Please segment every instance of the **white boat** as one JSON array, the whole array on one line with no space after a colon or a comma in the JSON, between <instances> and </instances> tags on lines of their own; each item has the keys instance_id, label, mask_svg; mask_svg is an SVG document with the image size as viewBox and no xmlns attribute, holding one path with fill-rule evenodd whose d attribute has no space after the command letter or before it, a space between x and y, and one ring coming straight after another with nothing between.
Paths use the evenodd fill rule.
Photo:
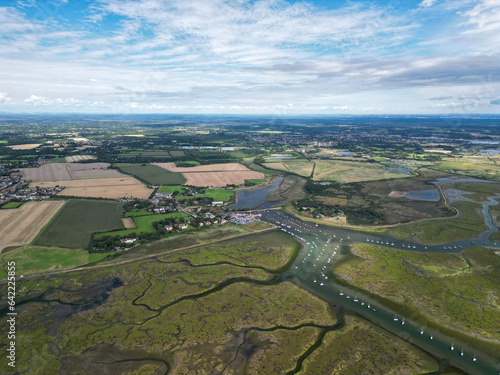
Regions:
<instances>
[{"instance_id":1,"label":"white boat","mask_svg":"<svg viewBox=\"0 0 500 375\"><path fill-rule=\"evenodd\" d=\"M341 294L341 296L345 294L342 292L342 289L339 294L340 296Z\"/></svg>"},{"instance_id":2,"label":"white boat","mask_svg":"<svg viewBox=\"0 0 500 375\"><path fill-rule=\"evenodd\" d=\"M454 346L452 342L452 346L451 344L450 350L454 350Z\"/></svg>"},{"instance_id":3,"label":"white boat","mask_svg":"<svg viewBox=\"0 0 500 375\"><path fill-rule=\"evenodd\" d=\"M460 355L463 356L464 354L463 350L462 348Z\"/></svg>"},{"instance_id":4,"label":"white boat","mask_svg":"<svg viewBox=\"0 0 500 375\"><path fill-rule=\"evenodd\" d=\"M422 326L420 333L421 334L425 333L424 332L423 328Z\"/></svg>"},{"instance_id":5,"label":"white boat","mask_svg":"<svg viewBox=\"0 0 500 375\"><path fill-rule=\"evenodd\" d=\"M395 315L393 320L396 321L398 321L398 319L396 315Z\"/></svg>"},{"instance_id":6,"label":"white boat","mask_svg":"<svg viewBox=\"0 0 500 375\"><path fill-rule=\"evenodd\" d=\"M428 338L432 340L433 338L433 336L432 335Z\"/></svg>"},{"instance_id":7,"label":"white boat","mask_svg":"<svg viewBox=\"0 0 500 375\"><path fill-rule=\"evenodd\" d=\"M472 361L473 359L474 362L478 360L476 358L474 354Z\"/></svg>"},{"instance_id":8,"label":"white boat","mask_svg":"<svg viewBox=\"0 0 500 375\"><path fill-rule=\"evenodd\" d=\"M404 319L403 317L401 324L404 325L405 323Z\"/></svg>"}]
</instances>

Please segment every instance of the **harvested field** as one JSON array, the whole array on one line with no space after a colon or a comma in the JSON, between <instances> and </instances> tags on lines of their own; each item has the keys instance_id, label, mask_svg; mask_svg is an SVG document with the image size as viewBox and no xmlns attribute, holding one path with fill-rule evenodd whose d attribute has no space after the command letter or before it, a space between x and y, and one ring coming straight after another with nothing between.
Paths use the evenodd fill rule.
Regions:
<instances>
[{"instance_id":1,"label":"harvested field","mask_svg":"<svg viewBox=\"0 0 500 375\"><path fill-rule=\"evenodd\" d=\"M127 176L119 178L98 178L82 180L73 180L51 181L31 183L30 187L38 186L43 187L50 187L58 185L66 188L58 194L65 196L88 197L105 198L114 199L124 197L133 197L143 199L147 199L154 190L148 188L132 177Z\"/></svg>"},{"instance_id":2,"label":"harvested field","mask_svg":"<svg viewBox=\"0 0 500 375\"><path fill-rule=\"evenodd\" d=\"M267 168L284 171L287 172L291 172L299 175L305 177L310 177L313 170L314 165L311 161L297 160L289 160L291 161L275 162L270 162L262 164Z\"/></svg>"},{"instance_id":3,"label":"harvested field","mask_svg":"<svg viewBox=\"0 0 500 375\"><path fill-rule=\"evenodd\" d=\"M52 163L48 164L45 164L37 168L24 168L20 169L21 177L26 180L37 181L52 181L71 180L71 177L69 173L66 168L67 163Z\"/></svg>"},{"instance_id":4,"label":"harvested field","mask_svg":"<svg viewBox=\"0 0 500 375\"><path fill-rule=\"evenodd\" d=\"M75 162L83 160L87 160L96 159L96 157L95 156L85 155L76 155L72 156L68 156L64 159L68 162Z\"/></svg>"},{"instance_id":5,"label":"harvested field","mask_svg":"<svg viewBox=\"0 0 500 375\"><path fill-rule=\"evenodd\" d=\"M28 202L16 209L0 211L0 253L5 247L25 245L29 243L35 238L38 233L51 219L65 203L65 201L42 201L40 202Z\"/></svg>"},{"instance_id":6,"label":"harvested field","mask_svg":"<svg viewBox=\"0 0 500 375\"><path fill-rule=\"evenodd\" d=\"M151 163L167 170L174 172L202 172L225 171L250 171L247 167L241 164L237 163L228 163L207 165L203 165L191 167L176 167L174 163Z\"/></svg>"},{"instance_id":7,"label":"harvested field","mask_svg":"<svg viewBox=\"0 0 500 375\"><path fill-rule=\"evenodd\" d=\"M263 179L264 175L260 172L253 171L247 170L249 171L239 171L217 172L184 173L187 180L185 185L204 187L220 187L234 184L235 185L244 184L245 180L254 179Z\"/></svg>"},{"instance_id":8,"label":"harvested field","mask_svg":"<svg viewBox=\"0 0 500 375\"><path fill-rule=\"evenodd\" d=\"M70 164L66 166L66 168L70 174L72 179L82 179L114 177L127 177L118 171L114 169L106 169L111 165L108 163L87 163L83 164Z\"/></svg>"},{"instance_id":9,"label":"harvested field","mask_svg":"<svg viewBox=\"0 0 500 375\"><path fill-rule=\"evenodd\" d=\"M13 150L24 150L33 149L41 145L42 144L23 144L19 145L7 146Z\"/></svg>"},{"instance_id":10,"label":"harvested field","mask_svg":"<svg viewBox=\"0 0 500 375\"><path fill-rule=\"evenodd\" d=\"M120 177L124 177L124 175L113 169L104 169L110 167L110 163L87 163L83 164L69 163L49 163L37 168L25 168L19 169L23 179L30 180L35 182L56 181L93 178Z\"/></svg>"}]
</instances>

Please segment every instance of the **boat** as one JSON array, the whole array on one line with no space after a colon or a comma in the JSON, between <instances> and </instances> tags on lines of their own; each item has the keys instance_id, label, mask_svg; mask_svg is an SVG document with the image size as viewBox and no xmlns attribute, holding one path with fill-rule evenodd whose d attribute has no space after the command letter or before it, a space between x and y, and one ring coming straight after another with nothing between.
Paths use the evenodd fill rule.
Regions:
<instances>
[{"instance_id":1,"label":"boat","mask_svg":"<svg viewBox=\"0 0 500 375\"><path fill-rule=\"evenodd\" d=\"M403 317L401 324L404 325L405 323L404 319Z\"/></svg>"},{"instance_id":2,"label":"boat","mask_svg":"<svg viewBox=\"0 0 500 375\"><path fill-rule=\"evenodd\" d=\"M478 360L476 358L474 354L472 361L473 359L474 362Z\"/></svg>"},{"instance_id":3,"label":"boat","mask_svg":"<svg viewBox=\"0 0 500 375\"><path fill-rule=\"evenodd\" d=\"M339 295L343 296L344 294L342 291L342 289L339 294Z\"/></svg>"},{"instance_id":4,"label":"boat","mask_svg":"<svg viewBox=\"0 0 500 375\"><path fill-rule=\"evenodd\" d=\"M463 350L462 348L460 355L463 356L464 354Z\"/></svg>"},{"instance_id":5,"label":"boat","mask_svg":"<svg viewBox=\"0 0 500 375\"><path fill-rule=\"evenodd\" d=\"M424 331L422 326L420 333L421 335L425 332Z\"/></svg>"},{"instance_id":6,"label":"boat","mask_svg":"<svg viewBox=\"0 0 500 375\"><path fill-rule=\"evenodd\" d=\"M432 340L433 338L433 336L432 335L428 338Z\"/></svg>"},{"instance_id":7,"label":"boat","mask_svg":"<svg viewBox=\"0 0 500 375\"><path fill-rule=\"evenodd\" d=\"M454 346L452 342L452 346L451 344L450 350L454 350Z\"/></svg>"},{"instance_id":8,"label":"boat","mask_svg":"<svg viewBox=\"0 0 500 375\"><path fill-rule=\"evenodd\" d=\"M393 320L396 321L398 321L397 315L395 315Z\"/></svg>"}]
</instances>

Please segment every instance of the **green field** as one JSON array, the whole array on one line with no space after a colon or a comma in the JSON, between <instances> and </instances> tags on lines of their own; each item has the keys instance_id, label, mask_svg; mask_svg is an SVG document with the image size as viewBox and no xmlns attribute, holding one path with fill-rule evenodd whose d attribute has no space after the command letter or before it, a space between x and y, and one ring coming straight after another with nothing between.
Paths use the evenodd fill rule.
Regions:
<instances>
[{"instance_id":1,"label":"green field","mask_svg":"<svg viewBox=\"0 0 500 375\"><path fill-rule=\"evenodd\" d=\"M181 194L185 193L186 190L187 189L181 186L161 186L159 190L158 189L158 193L173 193L177 191Z\"/></svg>"},{"instance_id":2,"label":"green field","mask_svg":"<svg viewBox=\"0 0 500 375\"><path fill-rule=\"evenodd\" d=\"M9 202L8 202L2 206L0 208L5 209L11 209L20 207L21 205L25 203L24 201L20 202L11 201Z\"/></svg>"},{"instance_id":3,"label":"green field","mask_svg":"<svg viewBox=\"0 0 500 375\"><path fill-rule=\"evenodd\" d=\"M162 214L154 214L142 216L138 216L133 219L137 227L133 229L127 229L116 231L111 231L103 233L96 234L93 238L99 238L105 236L118 236L122 237L127 236L133 233L139 234L144 232L145 233L151 233L157 231L152 224L166 218L177 218L188 217L188 215L179 211L174 213Z\"/></svg>"},{"instance_id":4,"label":"green field","mask_svg":"<svg viewBox=\"0 0 500 375\"><path fill-rule=\"evenodd\" d=\"M124 214L124 217L143 216L153 215L157 214L153 211L138 210L134 211L129 211Z\"/></svg>"},{"instance_id":5,"label":"green field","mask_svg":"<svg viewBox=\"0 0 500 375\"><path fill-rule=\"evenodd\" d=\"M124 227L121 219L123 210L123 203L98 200L88 200L72 199L66 203L56 215L34 240L33 245L48 247L54 247L78 249L84 249L89 245L92 233L116 229Z\"/></svg>"},{"instance_id":6,"label":"green field","mask_svg":"<svg viewBox=\"0 0 500 375\"><path fill-rule=\"evenodd\" d=\"M115 163L114 166L124 173L131 175L148 184L155 185L181 185L187 181L182 174L177 172L171 172L155 165L145 164Z\"/></svg>"},{"instance_id":7,"label":"green field","mask_svg":"<svg viewBox=\"0 0 500 375\"><path fill-rule=\"evenodd\" d=\"M15 260L17 268L16 269L17 273L25 275L29 274L60 270L77 267L88 263L97 261L106 257L110 253L93 254L89 254L86 250L74 249L48 248L44 247L30 246L18 249L5 253L1 258L2 268L5 268L7 263Z\"/></svg>"},{"instance_id":8,"label":"green field","mask_svg":"<svg viewBox=\"0 0 500 375\"><path fill-rule=\"evenodd\" d=\"M234 194L235 193L231 190L223 189L207 189L206 188L205 193L201 194L201 193L196 194L196 197L208 197L213 198L214 201L223 201L225 202L229 200Z\"/></svg>"},{"instance_id":9,"label":"green field","mask_svg":"<svg viewBox=\"0 0 500 375\"><path fill-rule=\"evenodd\" d=\"M8 144L8 141L6 140L0 140L0 144Z\"/></svg>"},{"instance_id":10,"label":"green field","mask_svg":"<svg viewBox=\"0 0 500 375\"><path fill-rule=\"evenodd\" d=\"M178 166L180 166L177 164L189 164L189 165L194 167L195 166L200 166L201 164L200 162L196 161L184 161L180 162L175 162L175 165Z\"/></svg>"}]
</instances>

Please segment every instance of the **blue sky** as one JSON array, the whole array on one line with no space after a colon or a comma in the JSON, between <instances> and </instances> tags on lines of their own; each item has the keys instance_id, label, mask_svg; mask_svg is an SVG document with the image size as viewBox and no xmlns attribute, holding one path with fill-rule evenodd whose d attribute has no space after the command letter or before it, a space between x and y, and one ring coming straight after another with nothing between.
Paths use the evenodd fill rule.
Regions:
<instances>
[{"instance_id":1,"label":"blue sky","mask_svg":"<svg viewBox=\"0 0 500 375\"><path fill-rule=\"evenodd\" d=\"M311 114L449 114L500 113L500 0L495 0L315 1L255 0L5 0L0 3L0 112L158 113L226 113L290 115Z\"/></svg>"}]
</instances>

